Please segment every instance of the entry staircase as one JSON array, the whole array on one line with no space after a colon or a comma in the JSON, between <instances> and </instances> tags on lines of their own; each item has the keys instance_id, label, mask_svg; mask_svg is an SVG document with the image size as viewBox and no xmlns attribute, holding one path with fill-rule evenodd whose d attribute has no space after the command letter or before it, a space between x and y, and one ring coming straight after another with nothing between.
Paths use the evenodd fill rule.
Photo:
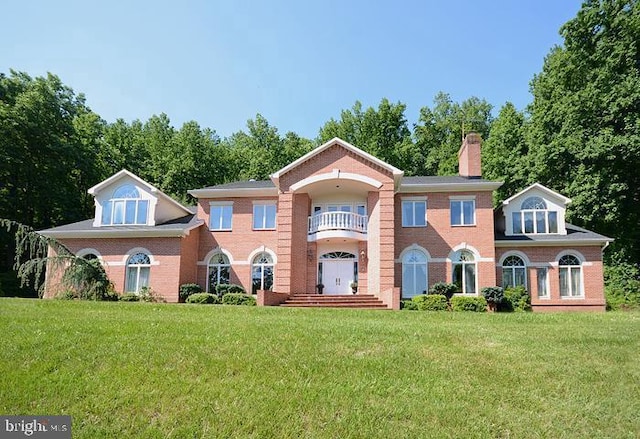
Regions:
<instances>
[{"instance_id":1,"label":"entry staircase","mask_svg":"<svg viewBox=\"0 0 640 439\"><path fill-rule=\"evenodd\" d=\"M367 309L387 309L387 307L383 302L373 295L366 294L346 295L331 295L309 294L293 294L283 303L279 306L290 307L311 307L334 308Z\"/></svg>"}]
</instances>

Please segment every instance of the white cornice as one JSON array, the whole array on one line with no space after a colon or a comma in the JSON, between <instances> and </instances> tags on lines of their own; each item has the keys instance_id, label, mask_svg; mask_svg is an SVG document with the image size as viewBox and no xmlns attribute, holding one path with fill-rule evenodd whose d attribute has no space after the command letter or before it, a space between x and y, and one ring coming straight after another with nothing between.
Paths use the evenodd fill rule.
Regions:
<instances>
[{"instance_id":1,"label":"white cornice","mask_svg":"<svg viewBox=\"0 0 640 439\"><path fill-rule=\"evenodd\" d=\"M156 229L152 228L138 229L125 228L119 229L112 227L108 229L101 227L97 227L87 230L72 230L58 231L53 230L37 232L46 237L50 237L58 239L100 238L141 238L164 237L181 237L188 236L191 231L203 225L205 221L199 220L192 225L186 228L167 229L169 228Z\"/></svg>"},{"instance_id":2,"label":"white cornice","mask_svg":"<svg viewBox=\"0 0 640 439\"><path fill-rule=\"evenodd\" d=\"M604 238L589 238L591 239L572 240L566 239L550 241L532 241L510 240L499 240L495 241L495 247L538 247L542 246L544 247L563 246L567 247L578 246L584 246L605 245L606 243L613 242L613 239Z\"/></svg>"},{"instance_id":3,"label":"white cornice","mask_svg":"<svg viewBox=\"0 0 640 439\"><path fill-rule=\"evenodd\" d=\"M399 189L398 193L410 193L433 192L458 192L481 191L493 191L499 188L504 182L491 182L484 182L436 183L414 184L402 184Z\"/></svg>"},{"instance_id":4,"label":"white cornice","mask_svg":"<svg viewBox=\"0 0 640 439\"><path fill-rule=\"evenodd\" d=\"M272 188L208 188L189 190L187 193L198 199L205 198L233 198L256 197L278 197L278 190L274 187Z\"/></svg>"}]
</instances>

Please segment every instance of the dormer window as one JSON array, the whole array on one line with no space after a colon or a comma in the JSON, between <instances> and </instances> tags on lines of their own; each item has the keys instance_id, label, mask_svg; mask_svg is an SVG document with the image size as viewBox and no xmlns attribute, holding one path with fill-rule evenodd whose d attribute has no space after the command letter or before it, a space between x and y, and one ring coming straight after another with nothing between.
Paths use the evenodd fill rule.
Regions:
<instances>
[{"instance_id":1,"label":"dormer window","mask_svg":"<svg viewBox=\"0 0 640 439\"><path fill-rule=\"evenodd\" d=\"M105 201L102 207L102 225L146 225L148 221L149 201L141 198L138 190L133 184L124 184L115 190L111 199Z\"/></svg>"},{"instance_id":2,"label":"dormer window","mask_svg":"<svg viewBox=\"0 0 640 439\"><path fill-rule=\"evenodd\" d=\"M554 211L548 210L545 200L537 196L533 196L524 200L521 205L521 210L512 213L513 229L513 234L553 234L558 233L558 212Z\"/></svg>"}]
</instances>

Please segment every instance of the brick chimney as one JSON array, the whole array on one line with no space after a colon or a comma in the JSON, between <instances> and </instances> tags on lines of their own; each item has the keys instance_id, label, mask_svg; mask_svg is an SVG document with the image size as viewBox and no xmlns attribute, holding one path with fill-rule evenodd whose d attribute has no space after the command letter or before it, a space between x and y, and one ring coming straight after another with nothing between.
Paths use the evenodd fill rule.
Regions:
<instances>
[{"instance_id":1,"label":"brick chimney","mask_svg":"<svg viewBox=\"0 0 640 439\"><path fill-rule=\"evenodd\" d=\"M481 147L482 139L480 135L476 133L468 133L464 139L458 154L459 162L459 175L468 178L481 178Z\"/></svg>"}]
</instances>

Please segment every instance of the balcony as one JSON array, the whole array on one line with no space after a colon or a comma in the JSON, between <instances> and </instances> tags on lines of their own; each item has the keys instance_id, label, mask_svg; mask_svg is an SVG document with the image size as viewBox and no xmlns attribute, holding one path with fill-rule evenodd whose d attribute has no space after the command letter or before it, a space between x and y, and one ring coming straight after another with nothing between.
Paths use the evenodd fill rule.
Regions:
<instances>
[{"instance_id":1,"label":"balcony","mask_svg":"<svg viewBox=\"0 0 640 439\"><path fill-rule=\"evenodd\" d=\"M367 230L368 216L350 212L335 211L331 212L324 212L308 217L308 241L314 241L322 239L337 238L344 238L356 240L366 240Z\"/></svg>"}]
</instances>

